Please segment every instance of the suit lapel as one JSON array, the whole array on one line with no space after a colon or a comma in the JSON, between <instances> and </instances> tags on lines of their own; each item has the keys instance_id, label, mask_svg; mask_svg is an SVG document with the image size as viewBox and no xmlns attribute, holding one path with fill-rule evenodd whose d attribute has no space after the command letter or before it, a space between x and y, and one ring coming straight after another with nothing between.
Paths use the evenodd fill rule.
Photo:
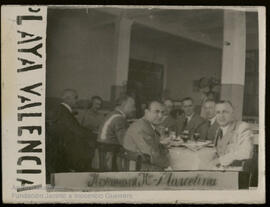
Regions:
<instances>
[{"instance_id":1,"label":"suit lapel","mask_svg":"<svg viewBox=\"0 0 270 207\"><path fill-rule=\"evenodd\" d=\"M233 124L230 124L227 130L226 134L224 134L222 139L218 142L220 142L219 145L221 149L222 154L224 154L226 149L230 142L233 138L233 136L235 128L235 123L231 123Z\"/></svg>"},{"instance_id":2,"label":"suit lapel","mask_svg":"<svg viewBox=\"0 0 270 207\"><path fill-rule=\"evenodd\" d=\"M191 118L187 125L187 128L190 132L194 127L196 119L196 114L194 114Z\"/></svg>"},{"instance_id":3,"label":"suit lapel","mask_svg":"<svg viewBox=\"0 0 270 207\"><path fill-rule=\"evenodd\" d=\"M77 124L79 124L79 122L78 121L72 113L72 112L69 111L66 107L62 105L62 106L70 118L70 120L71 118L73 122Z\"/></svg>"},{"instance_id":4,"label":"suit lapel","mask_svg":"<svg viewBox=\"0 0 270 207\"><path fill-rule=\"evenodd\" d=\"M215 121L213 125L212 124L209 130L208 135L211 137L213 137L213 139L217 136L217 132L219 127L216 121Z\"/></svg>"},{"instance_id":5,"label":"suit lapel","mask_svg":"<svg viewBox=\"0 0 270 207\"><path fill-rule=\"evenodd\" d=\"M143 119L142 119L145 123L146 128L145 129L146 133L151 136L155 136L156 133L155 132L153 128L149 122Z\"/></svg>"},{"instance_id":6,"label":"suit lapel","mask_svg":"<svg viewBox=\"0 0 270 207\"><path fill-rule=\"evenodd\" d=\"M177 131L178 129L178 133L181 133L183 129L185 120L185 116L183 115L181 115L177 120L177 129L178 127Z\"/></svg>"},{"instance_id":7,"label":"suit lapel","mask_svg":"<svg viewBox=\"0 0 270 207\"><path fill-rule=\"evenodd\" d=\"M231 138L232 132L230 131L228 131L223 137L220 141L222 146L225 146L223 147L227 146Z\"/></svg>"}]
</instances>

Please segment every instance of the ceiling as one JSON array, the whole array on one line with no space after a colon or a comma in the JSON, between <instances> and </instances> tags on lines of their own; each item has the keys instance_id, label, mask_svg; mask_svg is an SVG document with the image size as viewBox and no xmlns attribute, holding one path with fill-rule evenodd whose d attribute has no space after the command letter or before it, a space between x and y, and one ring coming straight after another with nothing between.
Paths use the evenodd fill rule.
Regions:
<instances>
[{"instance_id":1,"label":"ceiling","mask_svg":"<svg viewBox=\"0 0 270 207\"><path fill-rule=\"evenodd\" d=\"M97 10L118 16L128 18L132 20L136 23L164 32L177 36L200 42L207 45L215 47L222 48L223 36L223 19L224 9L143 9L139 8L133 9L129 9L102 7L104 8L98 8ZM246 22L247 44L247 48L252 47L258 47L258 21L257 12L246 12ZM150 34L143 31L140 31L145 35Z\"/></svg>"},{"instance_id":2,"label":"ceiling","mask_svg":"<svg viewBox=\"0 0 270 207\"><path fill-rule=\"evenodd\" d=\"M100 8L97 10L104 12L131 19L136 23L145 26L164 32L174 35L190 39L194 41L198 41L215 47L218 47L222 41L223 31L223 10L217 9L207 9L191 10L183 9L185 10L173 9L131 9L109 8Z\"/></svg>"},{"instance_id":3,"label":"ceiling","mask_svg":"<svg viewBox=\"0 0 270 207\"><path fill-rule=\"evenodd\" d=\"M87 14L92 16L94 20L92 27L114 23L117 19L124 17L134 21L134 25L142 25L142 27L136 27L137 34L149 35L153 38L158 38L162 35L157 33L162 32L178 37L189 39L193 41L202 43L213 47L222 48L223 36L223 15L224 9L180 9L140 8L122 8L105 6L107 7L83 8L78 7L78 9L84 9ZM258 21L257 12L246 12L246 22L247 44L247 48L258 48ZM153 29L153 33L148 31L147 27ZM70 6L64 8L70 8L74 9L75 8Z\"/></svg>"},{"instance_id":4,"label":"ceiling","mask_svg":"<svg viewBox=\"0 0 270 207\"><path fill-rule=\"evenodd\" d=\"M186 10L178 11L172 10L174 11L158 11L151 16L152 20L151 21L156 23L158 27L162 28L162 32L168 33L175 36L192 40L197 42L201 42L211 46L218 47L222 44L223 34L223 12L220 10L198 10L195 12L191 10ZM154 35L150 32L145 32L141 31L144 35Z\"/></svg>"}]
</instances>

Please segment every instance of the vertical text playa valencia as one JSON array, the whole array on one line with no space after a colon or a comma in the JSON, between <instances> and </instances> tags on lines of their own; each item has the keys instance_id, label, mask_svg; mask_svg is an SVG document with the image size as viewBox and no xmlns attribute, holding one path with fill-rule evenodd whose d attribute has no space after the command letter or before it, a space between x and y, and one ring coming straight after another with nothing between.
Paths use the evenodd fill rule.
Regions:
<instances>
[{"instance_id":1,"label":"vertical text playa valencia","mask_svg":"<svg viewBox=\"0 0 270 207\"><path fill-rule=\"evenodd\" d=\"M30 24L39 22L42 24L43 17L40 13L41 9L29 7L24 14L17 14L16 24L17 26L17 58L18 63L17 74L17 83L19 86L17 90L18 103L17 108L17 144L18 154L19 154L17 162L17 191L23 191L41 187L41 183L35 183L37 182L30 178L42 172L41 168L42 162L41 156L43 152L41 135L44 131L43 126L37 122L38 124L30 120L35 120L43 118L44 115L41 110L42 102L42 98L44 91L44 83L38 80L32 79L26 83L22 80L26 76L30 77L37 74L33 74L35 71L43 69L42 59L44 56L42 48L44 47L42 42L44 38L41 34L36 34L25 27L25 24L29 25Z\"/></svg>"}]
</instances>

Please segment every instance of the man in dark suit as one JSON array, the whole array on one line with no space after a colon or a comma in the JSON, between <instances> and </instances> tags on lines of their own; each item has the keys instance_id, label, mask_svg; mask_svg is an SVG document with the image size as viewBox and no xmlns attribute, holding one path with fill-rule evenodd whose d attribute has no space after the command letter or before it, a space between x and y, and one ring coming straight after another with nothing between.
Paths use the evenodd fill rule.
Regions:
<instances>
[{"instance_id":1,"label":"man in dark suit","mask_svg":"<svg viewBox=\"0 0 270 207\"><path fill-rule=\"evenodd\" d=\"M168 150L164 146L160 144L160 134L156 128L163 120L163 113L164 108L162 104L158 101L151 101L145 110L145 114L143 118L139 119L133 123L128 129L126 133L123 141L123 145L126 150L140 154L142 156L146 155L150 156L150 164L143 164L142 169L148 171L163 170L169 166L169 159Z\"/></svg>"},{"instance_id":2,"label":"man in dark suit","mask_svg":"<svg viewBox=\"0 0 270 207\"><path fill-rule=\"evenodd\" d=\"M216 104L214 100L212 99L208 99L206 100L205 100L202 107L205 115L206 121L204 125L202 126L201 131L203 131L201 135L201 139L203 140L207 140L214 141L214 140L216 136L219 125L217 122L216 117L215 106Z\"/></svg>"},{"instance_id":3,"label":"man in dark suit","mask_svg":"<svg viewBox=\"0 0 270 207\"><path fill-rule=\"evenodd\" d=\"M95 139L92 133L87 129L81 126L73 114L73 108L76 102L78 96L76 91L72 89L66 89L63 93L62 98L62 102L57 108L53 118L53 122L50 127L49 131L55 141L54 144L58 146L54 147L57 150L56 157L51 158L56 160L57 167L56 172L65 172L74 171L78 172L83 171L87 171L91 170L91 162L95 145Z\"/></svg>"},{"instance_id":4,"label":"man in dark suit","mask_svg":"<svg viewBox=\"0 0 270 207\"><path fill-rule=\"evenodd\" d=\"M195 113L193 99L189 97L182 99L182 108L184 112L177 120L177 134L181 134L185 131L188 131L189 134L199 133L201 134L202 127L205 122L205 120Z\"/></svg>"},{"instance_id":5,"label":"man in dark suit","mask_svg":"<svg viewBox=\"0 0 270 207\"><path fill-rule=\"evenodd\" d=\"M161 124L161 128L162 127L169 130L169 131L173 131L176 132L176 120L171 114L172 111L174 107L174 104L172 100L168 99L164 100L164 105L165 109L164 114L164 119Z\"/></svg>"}]
</instances>

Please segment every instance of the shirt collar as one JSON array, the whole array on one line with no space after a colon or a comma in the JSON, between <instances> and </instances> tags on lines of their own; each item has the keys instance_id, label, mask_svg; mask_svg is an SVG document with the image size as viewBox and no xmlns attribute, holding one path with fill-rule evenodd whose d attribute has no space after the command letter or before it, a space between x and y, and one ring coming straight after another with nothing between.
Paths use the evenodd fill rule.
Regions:
<instances>
[{"instance_id":1,"label":"shirt collar","mask_svg":"<svg viewBox=\"0 0 270 207\"><path fill-rule=\"evenodd\" d=\"M67 104L63 102L61 104L65 107L70 111L71 114L72 112L72 108Z\"/></svg>"},{"instance_id":2,"label":"shirt collar","mask_svg":"<svg viewBox=\"0 0 270 207\"><path fill-rule=\"evenodd\" d=\"M215 116L209 120L211 124L212 126L216 120L216 116Z\"/></svg>"},{"instance_id":3,"label":"shirt collar","mask_svg":"<svg viewBox=\"0 0 270 207\"><path fill-rule=\"evenodd\" d=\"M156 130L156 128L151 122L150 124L154 131Z\"/></svg>"},{"instance_id":4,"label":"shirt collar","mask_svg":"<svg viewBox=\"0 0 270 207\"><path fill-rule=\"evenodd\" d=\"M187 116L185 117L188 119L188 123L190 121L194 114L193 112L190 116L185 115Z\"/></svg>"},{"instance_id":5,"label":"shirt collar","mask_svg":"<svg viewBox=\"0 0 270 207\"><path fill-rule=\"evenodd\" d=\"M115 110L118 112L125 117L126 117L126 114L118 108Z\"/></svg>"}]
</instances>

